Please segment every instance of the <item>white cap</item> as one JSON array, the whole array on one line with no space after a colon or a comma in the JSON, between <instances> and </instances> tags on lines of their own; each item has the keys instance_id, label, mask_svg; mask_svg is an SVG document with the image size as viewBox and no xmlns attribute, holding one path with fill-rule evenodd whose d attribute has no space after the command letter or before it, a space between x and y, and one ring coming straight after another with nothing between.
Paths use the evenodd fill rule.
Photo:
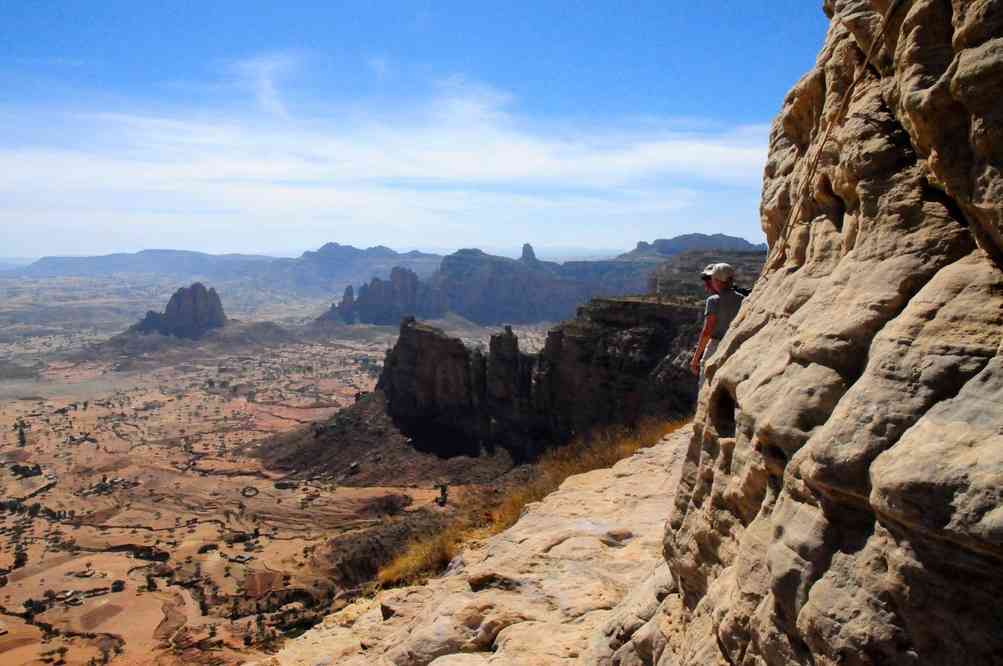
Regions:
<instances>
[{"instance_id":1,"label":"white cap","mask_svg":"<svg viewBox=\"0 0 1003 666\"><path fill-rule=\"evenodd\" d=\"M734 278L735 274L735 270L730 264L724 263L715 263L707 265L701 274L703 278L712 278L722 282L726 282Z\"/></svg>"}]
</instances>

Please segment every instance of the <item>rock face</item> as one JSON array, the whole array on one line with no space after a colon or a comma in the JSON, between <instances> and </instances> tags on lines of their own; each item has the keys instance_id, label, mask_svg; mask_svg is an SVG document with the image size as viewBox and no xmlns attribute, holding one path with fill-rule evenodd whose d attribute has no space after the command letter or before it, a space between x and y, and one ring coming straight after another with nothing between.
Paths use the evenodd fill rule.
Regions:
<instances>
[{"instance_id":1,"label":"rock face","mask_svg":"<svg viewBox=\"0 0 1003 666\"><path fill-rule=\"evenodd\" d=\"M417 446L429 446L442 455L471 454L497 446L507 449L518 461L537 454L530 441L539 446L567 441L572 435L603 423L633 423L647 414L676 415L689 411L694 400L695 383L685 366L686 354L692 347L701 312L697 308L641 301L598 299L580 309L576 318L551 330L540 355L520 352L517 338L510 328L491 337L488 353L466 348L460 340L448 337L439 330L409 319L403 321L397 344L388 354L378 387L386 395L389 412L402 431L415 438Z\"/></svg>"},{"instance_id":2,"label":"rock face","mask_svg":"<svg viewBox=\"0 0 1003 666\"><path fill-rule=\"evenodd\" d=\"M397 325L405 315L426 318L438 318L446 313L445 300L439 290L419 281L418 274L406 268L394 267L388 280L373 278L369 284L361 285L357 298L351 286L347 287L340 303L332 308L323 318L350 324L355 322L382 325Z\"/></svg>"},{"instance_id":3,"label":"rock face","mask_svg":"<svg viewBox=\"0 0 1003 666\"><path fill-rule=\"evenodd\" d=\"M342 666L388 666L563 665L608 663L612 645L618 645L624 632L643 624L675 586L660 555L660 535L680 470L688 433L677 433L610 468L568 478L558 491L530 507L514 527L461 554L445 576L426 585L386 591L377 598L358 601L297 639L289 641L277 655L263 662L261 666L335 664Z\"/></svg>"},{"instance_id":4,"label":"rock face","mask_svg":"<svg viewBox=\"0 0 1003 666\"><path fill-rule=\"evenodd\" d=\"M143 319L130 330L144 334L155 333L190 339L198 339L211 330L223 327L227 322L220 299L215 289L207 288L201 283L195 283L188 287L178 289L170 299L164 312L160 313L149 311Z\"/></svg>"},{"instance_id":5,"label":"rock face","mask_svg":"<svg viewBox=\"0 0 1003 666\"><path fill-rule=\"evenodd\" d=\"M853 94L846 117L833 128L796 219L789 220L827 127L880 31L885 0L829 0L824 7L833 19L817 65L792 89L772 130L762 203L762 223L771 247L766 269L710 365L675 505L666 529L663 551L678 588L645 626L625 642L620 663L770 665L774 664L1003 664L1003 274L1002 269L1003 169L1003 2L919 0L897 4L873 60Z\"/></svg>"}]
</instances>

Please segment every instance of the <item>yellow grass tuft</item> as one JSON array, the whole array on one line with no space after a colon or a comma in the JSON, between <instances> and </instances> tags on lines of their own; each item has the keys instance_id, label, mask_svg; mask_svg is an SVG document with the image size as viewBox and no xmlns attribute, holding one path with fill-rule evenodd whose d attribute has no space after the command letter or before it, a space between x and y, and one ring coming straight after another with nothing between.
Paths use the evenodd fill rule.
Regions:
<instances>
[{"instance_id":1,"label":"yellow grass tuft","mask_svg":"<svg viewBox=\"0 0 1003 666\"><path fill-rule=\"evenodd\" d=\"M468 542L505 530L516 522L527 505L540 500L555 490L570 476L608 467L642 449L656 444L661 438L685 425L687 421L672 421L648 420L633 428L607 427L577 438L567 445L550 450L535 464L532 478L526 483L509 487L487 507L477 502L470 503L467 509L441 531L433 535L412 541L400 554L379 570L377 580L382 587L418 583L443 571Z\"/></svg>"}]
</instances>

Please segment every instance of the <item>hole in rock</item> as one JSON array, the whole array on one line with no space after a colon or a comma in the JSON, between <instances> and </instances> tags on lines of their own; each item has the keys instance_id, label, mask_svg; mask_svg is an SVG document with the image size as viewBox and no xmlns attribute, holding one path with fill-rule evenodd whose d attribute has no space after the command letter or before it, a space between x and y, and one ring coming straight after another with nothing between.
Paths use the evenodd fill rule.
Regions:
<instances>
[{"instance_id":1,"label":"hole in rock","mask_svg":"<svg viewBox=\"0 0 1003 666\"><path fill-rule=\"evenodd\" d=\"M736 417L737 405L734 399L728 391L723 388L719 387L712 396L710 410L711 421L719 437L734 437L736 432Z\"/></svg>"},{"instance_id":2,"label":"hole in rock","mask_svg":"<svg viewBox=\"0 0 1003 666\"><path fill-rule=\"evenodd\" d=\"M774 461L779 463L782 465L786 465L787 461L787 454L779 447L775 445L770 445L766 447L765 452L764 452L766 456Z\"/></svg>"},{"instance_id":3,"label":"hole in rock","mask_svg":"<svg viewBox=\"0 0 1003 666\"><path fill-rule=\"evenodd\" d=\"M839 233L843 230L846 208L845 202L835 192L832 186L829 176L823 174L819 181L817 197L824 210L826 217L830 219Z\"/></svg>"},{"instance_id":4,"label":"hole in rock","mask_svg":"<svg viewBox=\"0 0 1003 666\"><path fill-rule=\"evenodd\" d=\"M970 226L965 214L956 201L944 192L931 184L927 181L924 181L921 192L924 200L939 203L945 208L950 218L966 228Z\"/></svg>"}]
</instances>

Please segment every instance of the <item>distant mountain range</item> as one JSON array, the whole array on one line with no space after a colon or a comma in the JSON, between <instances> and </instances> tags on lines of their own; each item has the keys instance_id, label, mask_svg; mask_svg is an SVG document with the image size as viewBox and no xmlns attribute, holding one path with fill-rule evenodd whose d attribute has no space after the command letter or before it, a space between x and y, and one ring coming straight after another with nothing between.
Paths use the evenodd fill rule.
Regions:
<instances>
[{"instance_id":1,"label":"distant mountain range","mask_svg":"<svg viewBox=\"0 0 1003 666\"><path fill-rule=\"evenodd\" d=\"M689 297L703 292L698 276L699 268L692 268L693 261L677 261L695 254L697 261L731 260L741 259L743 273L757 274L765 255L765 248L735 237L695 235L638 244L638 248L615 259L594 261L549 262L538 260L531 245L525 244L519 260L491 255L476 249L462 249L443 258L438 271L424 279L403 268L395 269L389 280L377 277L357 289L347 288L343 297L322 319L344 322L396 325L405 314L429 320L451 312L483 325L562 320L574 315L576 308L594 297L649 293L658 283L663 292ZM653 278L655 271L667 263L675 266L664 274L663 285ZM680 283L677 288L667 288L668 281Z\"/></svg>"},{"instance_id":2,"label":"distant mountain range","mask_svg":"<svg viewBox=\"0 0 1003 666\"><path fill-rule=\"evenodd\" d=\"M180 250L150 250L91 257L45 257L13 272L26 277L106 277L116 275L145 275L175 278L183 282L199 280L222 281L240 280L251 285L260 284L272 289L301 293L326 294L349 283L366 280L375 275L388 275L393 266L404 266L421 275L429 275L437 269L442 256L417 252L398 253L384 246L359 249L351 246L328 243L317 250L305 252L298 258L279 258L257 255L226 254L216 255Z\"/></svg>"},{"instance_id":3,"label":"distant mountain range","mask_svg":"<svg viewBox=\"0 0 1003 666\"><path fill-rule=\"evenodd\" d=\"M719 234L710 235L699 233L681 235L667 239L657 239L651 242L639 242L634 250L621 255L616 259L632 261L640 260L647 261L653 261L663 260L683 252L692 251L706 251L715 250L735 252L766 252L768 248L765 243L754 244L743 238Z\"/></svg>"},{"instance_id":4,"label":"distant mountain range","mask_svg":"<svg viewBox=\"0 0 1003 666\"><path fill-rule=\"evenodd\" d=\"M13 257L0 257L0 272L4 271L8 271L26 266L34 262L36 260L32 259Z\"/></svg>"},{"instance_id":5,"label":"distant mountain range","mask_svg":"<svg viewBox=\"0 0 1003 666\"><path fill-rule=\"evenodd\" d=\"M355 293L345 292L344 307L333 307L327 318L396 325L401 315L434 316L449 311L483 324L560 320L573 315L577 307L593 297L646 293L655 268L680 253L698 251L763 253L767 247L727 235L689 234L672 238L638 243L636 248L613 259L554 262L540 260L528 243L518 259L496 256L477 249L464 249L445 256L415 251L400 253L382 245L363 249L331 242L296 259L237 254L214 255L181 250L149 250L92 257L46 257L6 274L30 277L106 277L120 275L157 276L187 284L197 281L212 282L226 301L228 292L253 292L270 299L281 293L329 298L351 285L363 285Z\"/></svg>"}]
</instances>

